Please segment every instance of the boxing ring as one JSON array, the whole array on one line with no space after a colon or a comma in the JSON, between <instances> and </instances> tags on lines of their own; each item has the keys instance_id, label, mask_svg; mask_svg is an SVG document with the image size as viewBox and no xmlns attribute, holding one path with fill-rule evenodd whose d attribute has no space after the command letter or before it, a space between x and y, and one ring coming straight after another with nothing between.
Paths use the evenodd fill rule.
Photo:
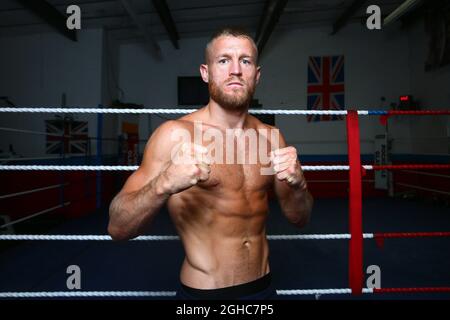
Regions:
<instances>
[{"instance_id":1,"label":"boxing ring","mask_svg":"<svg viewBox=\"0 0 450 320\"><path fill-rule=\"evenodd\" d=\"M317 296L333 294L357 296L363 294L406 293L424 293L450 292L450 283L437 286L391 287L372 288L364 287L364 273L363 264L364 240L373 241L381 247L386 239L401 238L437 238L450 237L450 231L426 232L382 232L364 233L362 225L362 180L368 171L387 170L391 171L404 170L438 170L450 169L450 164L404 164L382 165L362 165L361 160L359 117L372 116L380 117L380 122L385 125L390 117L407 115L411 116L450 115L450 111L445 110L429 111L385 111L381 110L345 111L277 110L264 109L266 110L249 110L253 114L292 115L314 115L321 114L346 116L347 130L348 165L308 165L302 166L303 171L343 171L348 172L349 182L348 213L349 233L309 234L269 234L267 237L270 242L279 241L318 241L343 240L348 242L348 288L300 289L285 288L276 290L279 296L298 296L313 295ZM175 297L175 291L96 291L68 290L66 291L36 291L18 292L8 291L0 292L0 298L62 298L81 297L85 298L132 297ZM191 113L197 109L119 109L97 108L0 108L0 113L79 113L102 114L180 114ZM1 171L132 171L136 170L138 166L88 165L0 165ZM50 235L28 234L0 234L0 240L5 241L112 241L108 235L83 234L64 234ZM143 235L129 241L132 242L162 242L179 241L178 236L170 235ZM17 220L0 225L0 229L21 221ZM0 195L0 199L8 197L22 195L21 194ZM57 184L47 188L58 188ZM47 212L38 212L39 215Z\"/></svg>"}]
</instances>

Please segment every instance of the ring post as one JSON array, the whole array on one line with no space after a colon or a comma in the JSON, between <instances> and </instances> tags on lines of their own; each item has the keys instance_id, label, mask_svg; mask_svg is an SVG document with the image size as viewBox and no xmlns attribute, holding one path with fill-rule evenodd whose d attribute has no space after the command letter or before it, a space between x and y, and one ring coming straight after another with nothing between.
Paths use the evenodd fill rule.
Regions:
<instances>
[{"instance_id":1,"label":"ring post","mask_svg":"<svg viewBox=\"0 0 450 320\"><path fill-rule=\"evenodd\" d=\"M360 143L360 138L358 118L358 113L354 110L349 110L346 117L347 129L348 154L349 162L349 226L351 237L349 244L349 285L353 295L358 295L362 294L363 275L363 245L362 222L362 205L361 174Z\"/></svg>"},{"instance_id":2,"label":"ring post","mask_svg":"<svg viewBox=\"0 0 450 320\"><path fill-rule=\"evenodd\" d=\"M96 143L96 161L97 165L101 165L102 163L102 139L103 115L102 113L98 113L97 118L97 138L98 136ZM96 207L97 209L101 208L102 202L102 180L101 171L97 171L96 174ZM99 108L102 108L102 105L99 105Z\"/></svg>"},{"instance_id":3,"label":"ring post","mask_svg":"<svg viewBox=\"0 0 450 320\"><path fill-rule=\"evenodd\" d=\"M70 131L66 132L66 120L65 115L63 115L61 125L61 139L59 144L60 146L60 158L57 163L64 165L66 165L66 154L65 156L66 140L69 146L70 142ZM65 172L60 171L59 176L59 181L60 185L59 192L59 201L61 206L64 206L65 200L65 179L66 175Z\"/></svg>"}]
</instances>

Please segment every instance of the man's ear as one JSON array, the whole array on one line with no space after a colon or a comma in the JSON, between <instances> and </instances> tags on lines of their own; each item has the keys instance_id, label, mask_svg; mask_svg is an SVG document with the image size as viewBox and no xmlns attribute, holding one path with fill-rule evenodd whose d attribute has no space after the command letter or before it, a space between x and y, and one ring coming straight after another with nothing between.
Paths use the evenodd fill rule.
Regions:
<instances>
[{"instance_id":1,"label":"man's ear","mask_svg":"<svg viewBox=\"0 0 450 320\"><path fill-rule=\"evenodd\" d=\"M209 74L208 65L204 64L201 64L200 67L200 73L202 78L205 83L208 83L209 78Z\"/></svg>"},{"instance_id":2,"label":"man's ear","mask_svg":"<svg viewBox=\"0 0 450 320\"><path fill-rule=\"evenodd\" d=\"M261 68L259 65L257 68L256 80L256 84L260 83L259 82L260 77L261 73Z\"/></svg>"}]
</instances>

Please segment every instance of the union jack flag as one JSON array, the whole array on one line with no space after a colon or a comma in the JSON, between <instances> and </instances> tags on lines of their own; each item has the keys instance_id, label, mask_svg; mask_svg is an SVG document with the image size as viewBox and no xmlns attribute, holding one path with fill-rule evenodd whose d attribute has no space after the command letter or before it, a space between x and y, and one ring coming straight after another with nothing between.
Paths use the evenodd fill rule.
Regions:
<instances>
[{"instance_id":1,"label":"union jack flag","mask_svg":"<svg viewBox=\"0 0 450 320\"><path fill-rule=\"evenodd\" d=\"M85 154L87 150L88 126L88 122L84 121L60 120L45 120L46 128L46 132L50 134L46 136L46 154Z\"/></svg>"},{"instance_id":2,"label":"union jack flag","mask_svg":"<svg viewBox=\"0 0 450 320\"><path fill-rule=\"evenodd\" d=\"M308 110L343 110L345 105L344 68L344 56L309 57L308 66L308 79L307 94L308 92L307 106ZM308 115L308 121L317 121L342 120L343 116L327 115Z\"/></svg>"}]
</instances>

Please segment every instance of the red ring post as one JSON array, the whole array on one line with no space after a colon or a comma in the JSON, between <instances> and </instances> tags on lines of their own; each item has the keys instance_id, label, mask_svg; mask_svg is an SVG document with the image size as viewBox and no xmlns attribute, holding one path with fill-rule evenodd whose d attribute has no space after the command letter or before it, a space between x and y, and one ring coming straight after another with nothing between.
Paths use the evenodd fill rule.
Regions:
<instances>
[{"instance_id":1,"label":"red ring post","mask_svg":"<svg viewBox=\"0 0 450 320\"><path fill-rule=\"evenodd\" d=\"M347 129L348 154L349 162L349 226L351 237L349 244L349 286L352 290L352 295L358 295L362 294L363 275L363 244L362 221L362 185L360 151L360 138L358 116L357 111L353 110L349 110L346 117Z\"/></svg>"}]
</instances>

